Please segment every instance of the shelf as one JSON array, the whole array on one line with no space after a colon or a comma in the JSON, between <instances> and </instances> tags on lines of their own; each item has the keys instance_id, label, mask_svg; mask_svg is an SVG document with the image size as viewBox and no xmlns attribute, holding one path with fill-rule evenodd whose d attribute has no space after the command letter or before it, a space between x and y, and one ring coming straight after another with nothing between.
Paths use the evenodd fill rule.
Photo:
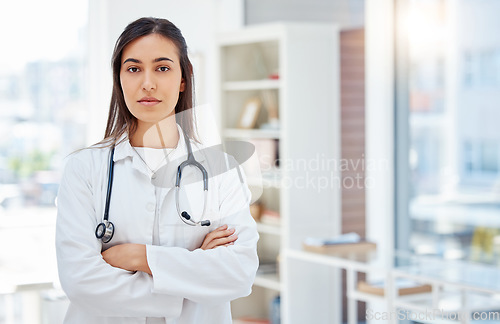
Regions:
<instances>
[{"instance_id":1,"label":"shelf","mask_svg":"<svg viewBox=\"0 0 500 324\"><path fill-rule=\"evenodd\" d=\"M281 183L281 174L278 168L274 170L266 171L262 173L260 178L254 177L249 177L247 178L247 182L250 187L254 187L273 188L278 188L279 190Z\"/></svg>"},{"instance_id":2,"label":"shelf","mask_svg":"<svg viewBox=\"0 0 500 324\"><path fill-rule=\"evenodd\" d=\"M347 292L348 298L352 298L358 301L369 302L381 302L385 301L384 297L378 295L361 292L357 290L351 292Z\"/></svg>"},{"instance_id":3,"label":"shelf","mask_svg":"<svg viewBox=\"0 0 500 324\"><path fill-rule=\"evenodd\" d=\"M335 267L335 268L352 269L359 272L381 271L385 270L384 268L363 260L358 260L354 258L349 258L305 251L292 249L285 250L285 255L290 258L317 264Z\"/></svg>"},{"instance_id":4,"label":"shelf","mask_svg":"<svg viewBox=\"0 0 500 324\"><path fill-rule=\"evenodd\" d=\"M262 233L276 235L281 235L281 227L279 226L261 223L259 222L257 222L257 229L259 233Z\"/></svg>"},{"instance_id":5,"label":"shelf","mask_svg":"<svg viewBox=\"0 0 500 324\"><path fill-rule=\"evenodd\" d=\"M255 159L243 166L252 195L260 199L265 208L281 213L281 226L270 222L257 224L257 229L261 236L258 246L258 252L261 264L254 283L254 291L248 304L232 313L235 318L246 316L260 317L270 313L270 304L262 297L273 296L279 291L283 296L281 309L291 324L312 322L323 323L335 321L339 314L329 303L318 303L317 300L327 300L340 290L339 280L325 273L313 264L306 264L303 269L290 269L287 263L290 257L283 255L289 245L296 246L301 238L328 231L326 224L336 223L330 217L340 215L340 192L336 186L327 186L320 194L301 184L311 178L311 171L299 167L290 173L283 162L300 163L304 161L317 161L319 151L321 160L334 161L340 158L338 90L338 49L336 27L329 24L278 24L274 27L248 27L241 31L220 35L218 42L217 104L220 108L221 137L227 141L246 141L255 145ZM238 128L249 100L262 96L262 108L251 124L257 128L250 129ZM294 68L310 58L311 51L318 56L308 63L315 68L303 70ZM278 256L286 277L279 277L279 271L261 265L277 263ZM301 183L296 185L286 182L292 176ZM303 114L305 107L315 107L308 114ZM314 278L314 289L310 289L310 278ZM314 253L307 253L304 263L309 263L308 257ZM279 79L268 78L279 75ZM324 80L318 83L310 80Z\"/></svg>"},{"instance_id":6,"label":"shelf","mask_svg":"<svg viewBox=\"0 0 500 324\"><path fill-rule=\"evenodd\" d=\"M261 90L278 89L282 86L280 80L270 79L264 79L262 80L240 81L229 81L223 83L222 89L226 91L240 91L257 90Z\"/></svg>"},{"instance_id":7,"label":"shelf","mask_svg":"<svg viewBox=\"0 0 500 324\"><path fill-rule=\"evenodd\" d=\"M230 128L226 128L223 133L226 138L249 139L280 139L280 129L246 129Z\"/></svg>"},{"instance_id":8,"label":"shelf","mask_svg":"<svg viewBox=\"0 0 500 324\"><path fill-rule=\"evenodd\" d=\"M272 273L268 274L261 274L257 275L255 280L253 285L257 286L278 291L282 290L281 289L281 284L277 273Z\"/></svg>"}]
</instances>

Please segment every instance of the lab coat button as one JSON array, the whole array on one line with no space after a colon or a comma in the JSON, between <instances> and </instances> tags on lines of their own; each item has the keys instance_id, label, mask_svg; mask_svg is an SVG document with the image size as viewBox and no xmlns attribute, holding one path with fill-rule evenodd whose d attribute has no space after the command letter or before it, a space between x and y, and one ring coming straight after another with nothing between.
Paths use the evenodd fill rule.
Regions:
<instances>
[{"instance_id":1,"label":"lab coat button","mask_svg":"<svg viewBox=\"0 0 500 324\"><path fill-rule=\"evenodd\" d=\"M148 203L146 207L147 211L152 212L155 210L155 204L151 203Z\"/></svg>"}]
</instances>

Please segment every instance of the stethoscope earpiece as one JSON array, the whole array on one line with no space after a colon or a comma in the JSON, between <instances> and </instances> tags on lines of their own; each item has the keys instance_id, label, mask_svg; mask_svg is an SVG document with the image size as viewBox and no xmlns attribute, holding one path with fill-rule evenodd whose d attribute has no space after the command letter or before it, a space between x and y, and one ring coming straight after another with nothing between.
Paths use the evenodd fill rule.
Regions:
<instances>
[{"instance_id":1,"label":"stethoscope earpiece","mask_svg":"<svg viewBox=\"0 0 500 324\"><path fill-rule=\"evenodd\" d=\"M191 216L185 211L184 210L181 214L181 216L187 221L184 221L186 224L195 226L197 225L206 226L210 226L210 224L211 224L209 220L204 220L197 222L191 220Z\"/></svg>"},{"instance_id":2,"label":"stethoscope earpiece","mask_svg":"<svg viewBox=\"0 0 500 324\"><path fill-rule=\"evenodd\" d=\"M181 214L181 216L185 218L186 220L190 220L191 218L191 216L185 211L184 210Z\"/></svg>"}]
</instances>

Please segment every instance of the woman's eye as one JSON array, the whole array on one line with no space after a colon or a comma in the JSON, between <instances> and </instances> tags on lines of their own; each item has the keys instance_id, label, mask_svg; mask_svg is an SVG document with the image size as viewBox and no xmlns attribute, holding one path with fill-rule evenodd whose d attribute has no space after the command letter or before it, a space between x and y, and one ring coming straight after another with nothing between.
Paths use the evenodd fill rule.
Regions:
<instances>
[{"instance_id":1,"label":"woman's eye","mask_svg":"<svg viewBox=\"0 0 500 324\"><path fill-rule=\"evenodd\" d=\"M136 67L131 67L126 70L133 73L138 72L139 69Z\"/></svg>"},{"instance_id":2,"label":"woman's eye","mask_svg":"<svg viewBox=\"0 0 500 324\"><path fill-rule=\"evenodd\" d=\"M163 72L165 72L169 70L169 68L165 66L162 66L158 68L158 71Z\"/></svg>"}]
</instances>

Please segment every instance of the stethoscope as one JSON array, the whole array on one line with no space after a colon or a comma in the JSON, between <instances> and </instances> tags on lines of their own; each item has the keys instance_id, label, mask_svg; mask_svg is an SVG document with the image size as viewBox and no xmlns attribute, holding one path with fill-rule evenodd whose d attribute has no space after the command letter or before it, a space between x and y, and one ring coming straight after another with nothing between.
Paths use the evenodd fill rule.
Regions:
<instances>
[{"instance_id":1,"label":"stethoscope","mask_svg":"<svg viewBox=\"0 0 500 324\"><path fill-rule=\"evenodd\" d=\"M210 226L210 220L203 220L205 213L208 194L208 174L205 168L200 163L196 161L192 152L191 145L188 137L184 135L188 155L186 160L179 165L177 169L175 188L175 197L177 213L182 221L186 224L192 226ZM185 166L194 166L199 169L202 174L203 178L204 202L202 215L200 217L200 221L195 221L187 211L181 211L179 204L179 195L182 172ZM104 214L103 221L97 225L94 235L104 243L110 242L113 237L115 229L114 224L109 219L109 206L113 182L114 166L114 161L113 161L115 146L113 145L110 153L108 173L108 182Z\"/></svg>"}]
</instances>

